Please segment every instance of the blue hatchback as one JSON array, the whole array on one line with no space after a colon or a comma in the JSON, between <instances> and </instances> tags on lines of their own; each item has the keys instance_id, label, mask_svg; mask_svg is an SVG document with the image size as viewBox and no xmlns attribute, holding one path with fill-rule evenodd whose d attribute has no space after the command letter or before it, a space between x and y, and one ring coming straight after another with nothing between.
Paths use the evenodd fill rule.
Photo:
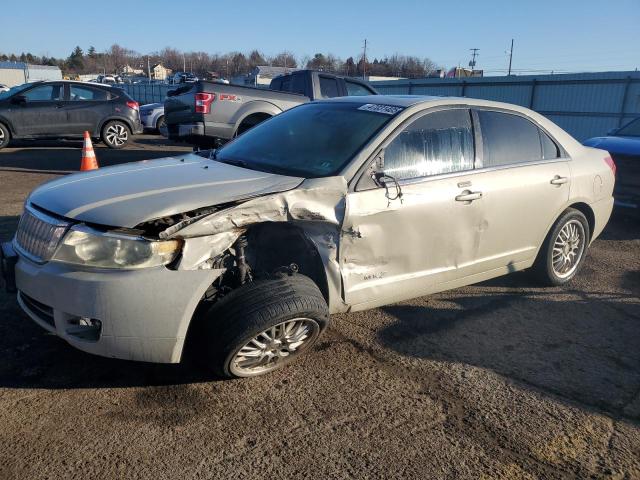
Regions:
<instances>
[{"instance_id":1,"label":"blue hatchback","mask_svg":"<svg viewBox=\"0 0 640 480\"><path fill-rule=\"evenodd\" d=\"M614 193L617 205L640 208L640 116L625 125L609 132L607 136L591 138L583 142L584 145L608 151L616 163L617 169L616 187Z\"/></svg>"}]
</instances>

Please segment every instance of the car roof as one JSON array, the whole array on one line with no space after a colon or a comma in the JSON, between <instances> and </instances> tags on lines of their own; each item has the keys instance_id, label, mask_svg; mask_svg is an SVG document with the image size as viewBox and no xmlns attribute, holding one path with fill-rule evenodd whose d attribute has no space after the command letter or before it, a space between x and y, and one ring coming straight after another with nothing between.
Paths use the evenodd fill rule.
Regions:
<instances>
[{"instance_id":1,"label":"car roof","mask_svg":"<svg viewBox=\"0 0 640 480\"><path fill-rule=\"evenodd\" d=\"M536 115L532 110L518 105L501 102L465 97L443 96L411 95L369 95L367 96L353 96L339 97L321 100L320 102L354 103L384 105L406 108L422 105L433 104L433 106L459 105L487 107L514 111L522 113L529 116Z\"/></svg>"},{"instance_id":2,"label":"car roof","mask_svg":"<svg viewBox=\"0 0 640 480\"><path fill-rule=\"evenodd\" d=\"M369 104L388 105L402 107L409 107L417 104L440 100L447 98L456 98L454 97L422 96L418 95L366 95L364 96L353 96L339 97L321 100L323 102L354 103Z\"/></svg>"},{"instance_id":3,"label":"car roof","mask_svg":"<svg viewBox=\"0 0 640 480\"><path fill-rule=\"evenodd\" d=\"M55 83L61 83L74 84L101 88L106 89L111 89L118 88L107 84L103 84L99 83L85 81L69 80L41 80L33 82L26 82L33 85ZM117 89L121 91L123 89Z\"/></svg>"}]
</instances>

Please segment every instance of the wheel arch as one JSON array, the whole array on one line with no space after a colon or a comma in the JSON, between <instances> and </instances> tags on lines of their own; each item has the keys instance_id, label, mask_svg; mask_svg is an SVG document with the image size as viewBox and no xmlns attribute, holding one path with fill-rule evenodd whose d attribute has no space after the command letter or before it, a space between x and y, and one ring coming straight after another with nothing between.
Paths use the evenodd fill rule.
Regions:
<instances>
[{"instance_id":1,"label":"wheel arch","mask_svg":"<svg viewBox=\"0 0 640 480\"><path fill-rule=\"evenodd\" d=\"M269 273L280 267L286 267L293 263L297 265L301 274L305 275L313 280L320 290L326 302L330 305L330 291L328 278L324 263L318 247L302 228L287 222L265 222L255 224L248 228L245 234L248 240L248 249L247 253L249 265L259 273L264 272Z\"/></svg>"},{"instance_id":2,"label":"wheel arch","mask_svg":"<svg viewBox=\"0 0 640 480\"><path fill-rule=\"evenodd\" d=\"M16 137L15 136L15 130L12 123L7 117L1 116L0 117L0 124L4 125L7 129L8 130L11 137L12 138Z\"/></svg>"},{"instance_id":3,"label":"wheel arch","mask_svg":"<svg viewBox=\"0 0 640 480\"><path fill-rule=\"evenodd\" d=\"M255 115L264 117L263 119L269 118L283 112L282 109L269 102L263 101L253 101L248 103L238 110L233 116L230 123L234 124L233 131L235 135L240 125L250 117Z\"/></svg>"},{"instance_id":4,"label":"wheel arch","mask_svg":"<svg viewBox=\"0 0 640 480\"><path fill-rule=\"evenodd\" d=\"M567 209L572 208L577 210L581 212L586 217L589 227L589 243L593 237L595 226L595 214L593 210L587 203L583 202L575 202L568 206Z\"/></svg>"}]
</instances>

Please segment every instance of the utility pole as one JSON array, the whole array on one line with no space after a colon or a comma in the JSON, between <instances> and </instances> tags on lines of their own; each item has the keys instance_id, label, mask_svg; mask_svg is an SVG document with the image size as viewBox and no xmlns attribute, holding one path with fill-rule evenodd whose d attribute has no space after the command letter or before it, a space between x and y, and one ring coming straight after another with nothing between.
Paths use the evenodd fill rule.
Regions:
<instances>
[{"instance_id":1,"label":"utility pole","mask_svg":"<svg viewBox=\"0 0 640 480\"><path fill-rule=\"evenodd\" d=\"M510 50L509 59L508 76L512 75L511 74L512 63L513 47L514 43L514 39L512 39L511 42L511 46Z\"/></svg>"},{"instance_id":2,"label":"utility pole","mask_svg":"<svg viewBox=\"0 0 640 480\"><path fill-rule=\"evenodd\" d=\"M151 82L151 78L150 61L148 54L147 56L147 62L148 76L149 82Z\"/></svg>"},{"instance_id":3,"label":"utility pole","mask_svg":"<svg viewBox=\"0 0 640 480\"><path fill-rule=\"evenodd\" d=\"M363 58L363 80L366 80L366 57L367 43L367 39L364 39Z\"/></svg>"},{"instance_id":4,"label":"utility pole","mask_svg":"<svg viewBox=\"0 0 640 480\"><path fill-rule=\"evenodd\" d=\"M472 70L474 70L476 65L476 57L480 54L476 53L480 50L477 48L471 48L470 50L472 53L472 58L470 62L469 63L469 68L470 66Z\"/></svg>"},{"instance_id":5,"label":"utility pole","mask_svg":"<svg viewBox=\"0 0 640 480\"><path fill-rule=\"evenodd\" d=\"M183 51L182 57L183 55L183 72L186 72L186 60L184 52Z\"/></svg>"}]
</instances>

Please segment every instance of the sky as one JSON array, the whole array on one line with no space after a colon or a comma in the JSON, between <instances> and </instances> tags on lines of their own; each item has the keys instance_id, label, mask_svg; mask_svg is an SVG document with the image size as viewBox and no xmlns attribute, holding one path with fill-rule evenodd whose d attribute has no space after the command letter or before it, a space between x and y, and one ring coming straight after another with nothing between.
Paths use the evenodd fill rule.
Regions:
<instances>
[{"instance_id":1,"label":"sky","mask_svg":"<svg viewBox=\"0 0 640 480\"><path fill-rule=\"evenodd\" d=\"M477 67L497 75L506 72L510 42L514 38L513 69L518 74L539 71L573 72L580 71L633 70L640 67L640 0L509 0L441 0L437 2L400 0L309 0L215 1L182 0L128 1L25 0L3 2L0 17L0 53L27 53L66 58L77 44L86 51L91 44L100 52L115 43L144 54L170 47L186 51L204 51L209 53L246 52L256 48L270 56L287 49L299 58L319 52L332 53L342 58L361 56L365 37L368 45L367 56L369 60L399 53L429 58L440 66L450 67L469 64L471 48L478 48Z\"/></svg>"}]
</instances>

